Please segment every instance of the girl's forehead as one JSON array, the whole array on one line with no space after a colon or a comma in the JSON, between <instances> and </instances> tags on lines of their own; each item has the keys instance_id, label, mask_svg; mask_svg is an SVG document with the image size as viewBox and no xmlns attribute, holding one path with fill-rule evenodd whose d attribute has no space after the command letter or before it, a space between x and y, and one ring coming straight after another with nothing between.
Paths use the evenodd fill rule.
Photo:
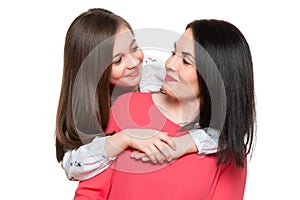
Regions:
<instances>
[{"instance_id":1,"label":"girl's forehead","mask_svg":"<svg viewBox=\"0 0 300 200\"><path fill-rule=\"evenodd\" d=\"M123 26L124 27L121 27L115 36L114 35L115 39L113 53L115 55L129 50L129 48L135 40L135 39L131 32L127 27Z\"/></svg>"}]
</instances>

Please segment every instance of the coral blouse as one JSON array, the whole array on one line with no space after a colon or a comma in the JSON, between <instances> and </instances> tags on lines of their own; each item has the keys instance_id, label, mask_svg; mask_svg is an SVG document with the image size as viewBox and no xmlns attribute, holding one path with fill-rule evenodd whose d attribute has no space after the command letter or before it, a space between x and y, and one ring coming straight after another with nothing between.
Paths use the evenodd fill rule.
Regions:
<instances>
[{"instance_id":1,"label":"coral blouse","mask_svg":"<svg viewBox=\"0 0 300 200\"><path fill-rule=\"evenodd\" d=\"M217 200L242 200L246 182L246 166L242 168L237 167L232 159L227 165L217 166L217 160L214 154L203 156L196 154L189 154L169 163L159 164L144 163L130 158L131 149L128 149L118 156L115 162L105 171L88 180L79 182L74 199L79 200L93 199L94 200L102 199L117 200ZM167 119L159 110L153 102L151 93L128 93L119 97L111 108L111 115L108 130L114 130L118 132L125 129L132 128L146 128L159 130L164 132L168 132L170 136L176 136L180 135L178 131L180 126Z\"/></svg>"}]
</instances>

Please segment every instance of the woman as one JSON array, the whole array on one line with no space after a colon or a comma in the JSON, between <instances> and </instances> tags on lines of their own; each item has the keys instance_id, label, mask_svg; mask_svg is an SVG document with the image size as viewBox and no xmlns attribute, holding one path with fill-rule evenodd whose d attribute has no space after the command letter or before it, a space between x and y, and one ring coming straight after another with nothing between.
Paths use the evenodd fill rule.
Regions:
<instances>
[{"instance_id":1,"label":"woman","mask_svg":"<svg viewBox=\"0 0 300 200\"><path fill-rule=\"evenodd\" d=\"M101 137L106 129L108 121L110 105L114 95L118 96L123 93L136 90L141 77L140 69L144 56L142 51L138 47L134 38L133 32L129 24L122 18L104 9L90 9L79 16L73 21L67 33L66 38L64 54L64 69L60 99L57 113L56 136L56 154L58 162L63 161L62 164L69 178L83 180L91 177L107 168L112 158L129 146L144 152L155 162L161 162L172 157L166 147L168 145L175 149L172 139L164 133L157 131L151 131L156 137L148 137L147 141L123 133L110 136L114 146L107 142L107 137ZM122 143L126 141L129 143Z\"/></svg>"},{"instance_id":2,"label":"woman","mask_svg":"<svg viewBox=\"0 0 300 200\"><path fill-rule=\"evenodd\" d=\"M176 137L182 128L182 124L199 122L199 124L208 128L219 128L221 132L219 143L220 151L215 154L202 157L192 154L188 154L170 163L159 166L138 162L134 162L128 158L128 151L120 155L109 169L89 180L80 182L76 192L75 199L131 199L190 199L238 200L243 199L246 180L247 166L247 154L252 150L255 124L255 112L254 89L252 60L250 50L246 40L240 31L233 25L227 22L219 20L198 20L189 24L182 36L175 44L175 50L172 56L166 62L167 75L163 85L164 94L127 93L118 98L111 109L112 114L109 122L108 129L119 130L133 128L137 126L151 128L161 126L160 121L165 121L162 130ZM214 112L216 106L220 110L225 109L225 114L220 111L221 116L216 116ZM211 69L215 64L220 74L215 74ZM187 147L187 152L194 152L195 149ZM227 94L223 100L223 88ZM220 84L219 75L224 83ZM98 184L106 180L106 184ZM150 109L153 117L148 114ZM216 104L216 99L222 103ZM200 109L190 109L197 107Z\"/></svg>"}]
</instances>

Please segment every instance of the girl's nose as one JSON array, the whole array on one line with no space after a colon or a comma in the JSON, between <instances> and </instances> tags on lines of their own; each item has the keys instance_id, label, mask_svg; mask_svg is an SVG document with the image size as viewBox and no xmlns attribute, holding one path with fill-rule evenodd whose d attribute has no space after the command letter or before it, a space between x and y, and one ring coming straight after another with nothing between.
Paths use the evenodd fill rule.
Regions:
<instances>
[{"instance_id":1,"label":"girl's nose","mask_svg":"<svg viewBox=\"0 0 300 200\"><path fill-rule=\"evenodd\" d=\"M126 55L127 67L127 68L131 69L132 68L138 67L142 61L142 59L136 55L134 54L136 53L129 53Z\"/></svg>"}]
</instances>

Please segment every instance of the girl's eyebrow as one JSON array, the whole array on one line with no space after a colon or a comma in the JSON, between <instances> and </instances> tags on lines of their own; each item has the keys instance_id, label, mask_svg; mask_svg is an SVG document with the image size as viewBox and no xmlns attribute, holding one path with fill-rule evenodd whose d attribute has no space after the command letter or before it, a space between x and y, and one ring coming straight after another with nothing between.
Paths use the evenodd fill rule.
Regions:
<instances>
[{"instance_id":1,"label":"girl's eyebrow","mask_svg":"<svg viewBox=\"0 0 300 200\"><path fill-rule=\"evenodd\" d=\"M124 52L122 52L115 54L113 57L113 59L117 57L123 53ZM130 44L130 47L132 47L132 46L136 41L136 39L133 39Z\"/></svg>"},{"instance_id":2,"label":"girl's eyebrow","mask_svg":"<svg viewBox=\"0 0 300 200\"><path fill-rule=\"evenodd\" d=\"M136 39L133 39L130 45L130 48L136 41Z\"/></svg>"}]
</instances>

